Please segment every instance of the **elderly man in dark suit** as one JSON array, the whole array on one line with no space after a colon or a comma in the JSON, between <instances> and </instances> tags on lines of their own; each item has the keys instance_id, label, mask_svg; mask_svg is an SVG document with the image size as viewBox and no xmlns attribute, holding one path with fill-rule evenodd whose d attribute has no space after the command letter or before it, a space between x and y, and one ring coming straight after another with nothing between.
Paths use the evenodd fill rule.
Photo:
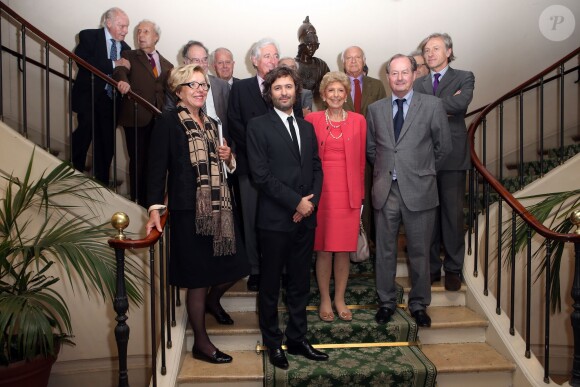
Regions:
<instances>
[{"instance_id":1,"label":"elderly man in dark suit","mask_svg":"<svg viewBox=\"0 0 580 387\"><path fill-rule=\"evenodd\" d=\"M113 157L116 123L113 118L113 99L111 86L95 75L93 85L91 79L91 72L80 65L72 91L72 110L77 113L78 126L72 135L72 161L75 168L80 171L84 171L89 146L93 141L93 152L95 160L93 167L93 175L104 184L108 186L110 165ZM114 68L121 65L130 68L130 63L120 56L122 52L131 48L123 41L128 32L129 18L123 10L115 7L108 10L103 15L102 28L82 30L79 34L79 42L74 52L78 56L105 74L112 75ZM94 140L92 129L94 121ZM121 102L119 97L117 103Z\"/></svg>"},{"instance_id":2,"label":"elderly man in dark suit","mask_svg":"<svg viewBox=\"0 0 580 387\"><path fill-rule=\"evenodd\" d=\"M424 39L420 46L430 71L430 75L417 79L414 85L414 90L419 93L434 95L440 99L447 114L452 138L452 152L443 163L437 173L437 177L440 205L437 211L430 256L431 282L439 281L441 277L441 267L445 269L445 290L456 291L461 288L461 277L465 253L464 218L463 210L466 184L466 172L470 167L470 158L465 120L465 115L473 96L475 78L472 72L453 69L448 64L454 59L452 39L448 34L435 33ZM444 246L445 254L443 263L441 259L441 242Z\"/></svg>"},{"instance_id":3,"label":"elderly man in dark suit","mask_svg":"<svg viewBox=\"0 0 580 387\"><path fill-rule=\"evenodd\" d=\"M416 63L413 57L397 54L387 62L387 72L392 95L369 106L367 116L368 131L367 136L367 158L374 166L372 197L377 234L376 282L380 303L375 319L381 325L389 321L396 307L397 236L401 220L405 226L412 285L408 300L408 308L419 326L427 327L431 325L431 320L426 311L431 299L429 271L429 251L438 201L436 172L451 150L451 139L446 115L440 100L435 97L413 92L413 84L416 74Z\"/></svg>"},{"instance_id":4,"label":"elderly man in dark suit","mask_svg":"<svg viewBox=\"0 0 580 387\"><path fill-rule=\"evenodd\" d=\"M365 75L364 70L366 66L366 57L363 50L357 46L351 46L344 50L341 56L343 64L344 71L349 78L351 85L351 92L347 97L344 109L348 111L354 111L365 116L369 105L381 99L385 98L386 95L383 83L379 80ZM372 178L372 165L367 163L365 169L365 193L362 217L363 225L372 243L370 247L374 247L376 233L372 217L371 200Z\"/></svg>"},{"instance_id":5,"label":"elderly man in dark suit","mask_svg":"<svg viewBox=\"0 0 580 387\"><path fill-rule=\"evenodd\" d=\"M160 110L164 109L165 89L169 72L174 66L155 49L160 37L160 29L155 22L143 20L136 27L139 49L122 52L122 57L127 59L131 64L130 68L122 66L115 68L113 78L118 81L118 90L124 95L130 90L142 97ZM124 127L125 137L129 157L130 185L131 199L143 205L145 204L146 170L149 142L154 123L153 113L143 107L137 107L135 118L134 102L128 98L123 98L118 123Z\"/></svg>"},{"instance_id":6,"label":"elderly man in dark suit","mask_svg":"<svg viewBox=\"0 0 580 387\"><path fill-rule=\"evenodd\" d=\"M246 130L248 123L252 118L263 115L271 109L262 96L262 84L267 74L279 65L279 50L278 45L274 40L266 38L253 44L250 53L250 58L257 73L256 76L237 81L232 86L228 111L228 121L237 159L237 171L240 191L246 249L251 268L251 273L248 279L247 286L250 291L259 291L260 275L259 250L255 232L256 209L258 197L257 189L250 175L246 137ZM303 118L302 107L298 99L294 106L294 114L298 117Z\"/></svg>"},{"instance_id":7,"label":"elderly man in dark suit","mask_svg":"<svg viewBox=\"0 0 580 387\"><path fill-rule=\"evenodd\" d=\"M327 360L328 356L312 347L305 337L307 330L306 311L310 285L310 266L313 250L316 221L316 206L320 198L323 176L316 138L312 125L294 115L293 106L301 87L297 73L288 67L280 66L268 73L264 82L264 97L275 109L262 116L252 119L247 125L247 154L251 173L259 192L256 226L263 255L260 264L259 322L264 342L267 348L270 361L274 366L286 369L288 364L285 354L281 347L284 334L278 326L278 300L282 270L286 266L287 286L287 302L289 314L289 320L285 332L288 353L304 356L314 361Z\"/></svg>"}]
</instances>

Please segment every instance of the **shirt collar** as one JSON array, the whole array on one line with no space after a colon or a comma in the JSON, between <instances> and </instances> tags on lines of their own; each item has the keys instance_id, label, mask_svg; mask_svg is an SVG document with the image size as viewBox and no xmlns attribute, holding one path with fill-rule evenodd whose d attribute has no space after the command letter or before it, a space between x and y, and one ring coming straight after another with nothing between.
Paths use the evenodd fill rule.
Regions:
<instances>
[{"instance_id":1,"label":"shirt collar","mask_svg":"<svg viewBox=\"0 0 580 387\"><path fill-rule=\"evenodd\" d=\"M413 96L413 89L412 89L402 98L405 99L406 99L406 103L409 105L411 100ZM396 103L396 100L400 98L395 95L396 94L392 94L392 98L391 98L393 107Z\"/></svg>"},{"instance_id":2,"label":"shirt collar","mask_svg":"<svg viewBox=\"0 0 580 387\"><path fill-rule=\"evenodd\" d=\"M440 71L438 72L434 72L432 69L430 72L432 80L434 79L434 74L438 73L440 74L439 81L443 77L448 70L449 69L449 65L448 65Z\"/></svg>"},{"instance_id":3,"label":"shirt collar","mask_svg":"<svg viewBox=\"0 0 580 387\"><path fill-rule=\"evenodd\" d=\"M285 124L287 123L288 116L289 117L293 117L294 119L294 121L296 121L293 111L292 111L290 115L274 107L274 110Z\"/></svg>"}]
</instances>

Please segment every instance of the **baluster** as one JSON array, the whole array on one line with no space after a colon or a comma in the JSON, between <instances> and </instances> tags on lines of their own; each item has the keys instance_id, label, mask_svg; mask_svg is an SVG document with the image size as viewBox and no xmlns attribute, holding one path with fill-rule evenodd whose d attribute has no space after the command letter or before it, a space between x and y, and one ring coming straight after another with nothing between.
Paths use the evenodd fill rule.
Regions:
<instances>
[{"instance_id":1,"label":"baluster","mask_svg":"<svg viewBox=\"0 0 580 387\"><path fill-rule=\"evenodd\" d=\"M544 79L543 76L540 80L539 92L540 94L539 98L540 98L539 102L540 106L539 125L539 130L540 134L539 135L540 147L539 151L540 153L540 166L541 176L543 176L545 168L544 161Z\"/></svg>"},{"instance_id":2,"label":"baluster","mask_svg":"<svg viewBox=\"0 0 580 387\"><path fill-rule=\"evenodd\" d=\"M560 88L559 115L559 123L560 145L560 155L559 162L561 165L564 161L564 114L565 88L565 84L564 80L565 76L565 71L564 64L561 64L559 68L560 85L559 90Z\"/></svg>"},{"instance_id":3,"label":"baluster","mask_svg":"<svg viewBox=\"0 0 580 387\"><path fill-rule=\"evenodd\" d=\"M164 375L166 374L166 366L165 327L166 322L165 319L165 282L166 280L164 266L165 264L163 254L164 256L163 236L159 240L159 267L160 273L159 273L160 305L160 313L161 323L160 332L161 362L161 374Z\"/></svg>"},{"instance_id":4,"label":"baluster","mask_svg":"<svg viewBox=\"0 0 580 387\"><path fill-rule=\"evenodd\" d=\"M485 249L484 254L484 294L486 297L489 293L489 230L490 225L489 206L489 193L490 189L489 184L485 179L483 189L484 187L484 201L485 219L484 242Z\"/></svg>"},{"instance_id":5,"label":"baluster","mask_svg":"<svg viewBox=\"0 0 580 387\"><path fill-rule=\"evenodd\" d=\"M503 211L502 200L500 196L498 202L497 227L497 272L496 295L496 314L501 316L501 292L502 270L502 255L501 257L502 249L502 209Z\"/></svg>"},{"instance_id":6,"label":"baluster","mask_svg":"<svg viewBox=\"0 0 580 387\"><path fill-rule=\"evenodd\" d=\"M510 310L510 327L509 331L512 336L515 335L515 275L516 243L516 224L517 217L516 212L512 210L511 227L510 255L509 257L511 270L511 288L510 303L511 301Z\"/></svg>"},{"instance_id":7,"label":"baluster","mask_svg":"<svg viewBox=\"0 0 580 387\"><path fill-rule=\"evenodd\" d=\"M46 125L46 149L49 153L51 149L51 142L50 119L50 91L49 80L50 68L49 64L50 50L50 46L48 42L45 42L45 66L46 64L45 73L45 93Z\"/></svg>"},{"instance_id":8,"label":"baluster","mask_svg":"<svg viewBox=\"0 0 580 387\"><path fill-rule=\"evenodd\" d=\"M580 386L580 242L575 242L574 247L575 254L574 261L575 263L573 284L571 294L573 301L573 311L571 315L571 324L573 329L574 343L574 351L572 373L572 377L569 383L573 386ZM576 210L571 214L570 219L572 223L576 226L575 234L580 235L580 210Z\"/></svg>"},{"instance_id":9,"label":"baluster","mask_svg":"<svg viewBox=\"0 0 580 387\"><path fill-rule=\"evenodd\" d=\"M478 246L479 236L478 216L479 202L479 189L478 178L479 174L475 172L475 179L474 177L475 185L475 199L476 197L474 215L475 213L474 230L474 239L475 243L474 256L474 269L473 276L478 278L478 266L479 250Z\"/></svg>"},{"instance_id":10,"label":"baluster","mask_svg":"<svg viewBox=\"0 0 580 387\"><path fill-rule=\"evenodd\" d=\"M27 102L27 71L26 40L26 28L23 24L21 27L21 35L22 57L22 89L23 87L22 96L22 101L23 105L22 107L23 131L22 133L24 137L28 138L28 134L27 131L28 127Z\"/></svg>"},{"instance_id":11,"label":"baluster","mask_svg":"<svg viewBox=\"0 0 580 387\"><path fill-rule=\"evenodd\" d=\"M526 332L525 337L526 346L525 355L527 359L531 358L531 305L532 277L532 247L531 243L532 239L532 228L528 226L527 229L527 259L526 282Z\"/></svg>"},{"instance_id":12,"label":"baluster","mask_svg":"<svg viewBox=\"0 0 580 387\"><path fill-rule=\"evenodd\" d=\"M156 317L156 305L155 282L155 246L151 245L149 249L149 266L150 276L149 280L150 294L150 318L151 330L150 334L151 344L151 357L152 383L153 387L157 387L157 377L156 356L157 352Z\"/></svg>"},{"instance_id":13,"label":"baluster","mask_svg":"<svg viewBox=\"0 0 580 387\"><path fill-rule=\"evenodd\" d=\"M549 365L550 361L549 356L550 352L549 348L550 342L550 321L551 299L550 293L551 283L551 264L552 242L549 238L546 242L545 275L546 279L545 294L544 339L544 382L549 384Z\"/></svg>"},{"instance_id":14,"label":"baluster","mask_svg":"<svg viewBox=\"0 0 580 387\"><path fill-rule=\"evenodd\" d=\"M519 94L519 156L518 169L519 185L519 189L523 188L524 184L524 175L523 171L524 155L524 147L523 143L524 135L524 105L523 90L521 90Z\"/></svg>"}]
</instances>

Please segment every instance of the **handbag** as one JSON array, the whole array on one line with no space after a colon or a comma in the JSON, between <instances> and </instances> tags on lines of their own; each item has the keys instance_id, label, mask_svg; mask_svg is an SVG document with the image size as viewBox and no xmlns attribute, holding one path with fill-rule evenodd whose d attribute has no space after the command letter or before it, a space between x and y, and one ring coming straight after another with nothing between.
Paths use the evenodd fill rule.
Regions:
<instances>
[{"instance_id":1,"label":"handbag","mask_svg":"<svg viewBox=\"0 0 580 387\"><path fill-rule=\"evenodd\" d=\"M369 259L369 248L368 241L361 219L360 221L360 225L357 246L357 250L354 252L350 252L350 261L356 263L363 262Z\"/></svg>"}]
</instances>

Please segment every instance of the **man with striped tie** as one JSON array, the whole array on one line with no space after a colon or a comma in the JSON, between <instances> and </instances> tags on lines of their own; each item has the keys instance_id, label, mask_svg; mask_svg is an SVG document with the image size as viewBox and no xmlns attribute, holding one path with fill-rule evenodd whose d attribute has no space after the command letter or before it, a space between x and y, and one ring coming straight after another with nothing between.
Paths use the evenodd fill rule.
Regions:
<instances>
[{"instance_id":1,"label":"man with striped tie","mask_svg":"<svg viewBox=\"0 0 580 387\"><path fill-rule=\"evenodd\" d=\"M136 27L136 33L139 49L124 51L121 56L130 62L130 69L124 66L116 67L112 77L119 82L117 86L120 93L124 95L130 90L142 97L162 111L165 100L165 87L168 75L173 65L156 50L156 44L159 40L161 31L157 24L148 20L143 20ZM154 117L153 113L146 109L139 106L135 117L134 101L123 97L118 123L124 127L125 137L129 157L130 185L131 198L141 204L145 204L146 180L146 167L150 134L153 127Z\"/></svg>"}]
</instances>

